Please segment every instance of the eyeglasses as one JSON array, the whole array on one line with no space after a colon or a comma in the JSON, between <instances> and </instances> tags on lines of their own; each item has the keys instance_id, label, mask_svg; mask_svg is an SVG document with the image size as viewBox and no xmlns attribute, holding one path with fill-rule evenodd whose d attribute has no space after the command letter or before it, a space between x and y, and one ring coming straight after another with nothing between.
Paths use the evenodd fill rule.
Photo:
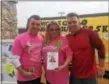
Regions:
<instances>
[{"instance_id":1,"label":"eyeglasses","mask_svg":"<svg viewBox=\"0 0 109 84\"><path fill-rule=\"evenodd\" d=\"M56 32L61 30L58 28L56 29L49 29L49 31L54 32L52 31L56 31Z\"/></svg>"}]
</instances>

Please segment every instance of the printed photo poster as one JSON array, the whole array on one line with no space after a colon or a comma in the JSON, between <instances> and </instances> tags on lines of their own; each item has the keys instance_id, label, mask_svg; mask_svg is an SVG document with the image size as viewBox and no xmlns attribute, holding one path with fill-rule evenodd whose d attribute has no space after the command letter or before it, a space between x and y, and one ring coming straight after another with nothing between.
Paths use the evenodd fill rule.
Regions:
<instances>
[{"instance_id":1,"label":"printed photo poster","mask_svg":"<svg viewBox=\"0 0 109 84\"><path fill-rule=\"evenodd\" d=\"M58 59L58 52L48 52L47 55L47 70L53 70L59 66Z\"/></svg>"}]
</instances>

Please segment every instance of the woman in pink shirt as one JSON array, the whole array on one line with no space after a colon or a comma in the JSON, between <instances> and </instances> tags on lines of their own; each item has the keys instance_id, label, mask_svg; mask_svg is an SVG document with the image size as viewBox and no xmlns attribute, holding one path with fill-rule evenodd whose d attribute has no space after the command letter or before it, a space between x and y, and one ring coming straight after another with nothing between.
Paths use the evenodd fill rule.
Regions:
<instances>
[{"instance_id":1,"label":"woman in pink shirt","mask_svg":"<svg viewBox=\"0 0 109 84\"><path fill-rule=\"evenodd\" d=\"M40 17L36 15L31 16L28 20L27 25L27 32L25 32L22 34L16 37L16 38L13 45L12 50L12 58L11 63L16 67L17 71L17 84L40 84L41 70L42 63L41 62L42 57L41 55L41 51L43 42L43 38L39 34L38 32L40 28L41 20L40 22Z\"/></svg>"},{"instance_id":2,"label":"woman in pink shirt","mask_svg":"<svg viewBox=\"0 0 109 84\"><path fill-rule=\"evenodd\" d=\"M67 84L69 80L69 74L68 67L67 67L72 58L71 55L72 57L72 53L69 47L68 48L68 43L66 38L60 35L60 29L59 25L55 22L50 22L52 23L48 24L46 34L44 45L42 51L42 53L45 71L46 79L48 83L49 84Z\"/></svg>"}]
</instances>

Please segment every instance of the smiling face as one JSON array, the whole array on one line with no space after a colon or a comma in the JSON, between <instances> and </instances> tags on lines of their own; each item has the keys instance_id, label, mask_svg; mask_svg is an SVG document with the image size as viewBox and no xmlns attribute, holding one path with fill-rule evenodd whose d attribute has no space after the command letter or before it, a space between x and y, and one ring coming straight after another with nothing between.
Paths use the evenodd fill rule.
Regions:
<instances>
[{"instance_id":1,"label":"smiling face","mask_svg":"<svg viewBox=\"0 0 109 84\"><path fill-rule=\"evenodd\" d=\"M80 23L79 19L75 16L73 17L67 17L67 25L69 29L70 32L73 33L77 32L80 28Z\"/></svg>"},{"instance_id":2,"label":"smiling face","mask_svg":"<svg viewBox=\"0 0 109 84\"><path fill-rule=\"evenodd\" d=\"M48 26L47 31L49 34L51 38L52 39L57 37L60 36L60 26L59 28L58 24L54 23L52 23Z\"/></svg>"},{"instance_id":3,"label":"smiling face","mask_svg":"<svg viewBox=\"0 0 109 84\"><path fill-rule=\"evenodd\" d=\"M66 20L67 18L67 26L69 30L72 34L74 34L78 31L80 30L80 24L79 15L75 13L68 13L67 16Z\"/></svg>"},{"instance_id":4,"label":"smiling face","mask_svg":"<svg viewBox=\"0 0 109 84\"><path fill-rule=\"evenodd\" d=\"M30 22L28 24L28 32L32 35L37 35L38 31L39 33L40 28L40 24L41 24L40 20L37 20L33 18L31 18Z\"/></svg>"}]
</instances>

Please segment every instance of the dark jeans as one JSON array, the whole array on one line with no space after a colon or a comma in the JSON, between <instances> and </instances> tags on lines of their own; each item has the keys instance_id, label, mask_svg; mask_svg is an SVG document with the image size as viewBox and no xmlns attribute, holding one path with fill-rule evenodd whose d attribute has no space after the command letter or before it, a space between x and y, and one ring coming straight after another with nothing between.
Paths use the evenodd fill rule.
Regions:
<instances>
[{"instance_id":1,"label":"dark jeans","mask_svg":"<svg viewBox=\"0 0 109 84\"><path fill-rule=\"evenodd\" d=\"M87 79L82 79L76 78L72 76L70 76L70 83L68 84L97 84L97 82L96 77Z\"/></svg>"},{"instance_id":2,"label":"dark jeans","mask_svg":"<svg viewBox=\"0 0 109 84\"><path fill-rule=\"evenodd\" d=\"M29 81L17 81L17 84L42 84L40 82L40 78L37 79Z\"/></svg>"}]
</instances>

